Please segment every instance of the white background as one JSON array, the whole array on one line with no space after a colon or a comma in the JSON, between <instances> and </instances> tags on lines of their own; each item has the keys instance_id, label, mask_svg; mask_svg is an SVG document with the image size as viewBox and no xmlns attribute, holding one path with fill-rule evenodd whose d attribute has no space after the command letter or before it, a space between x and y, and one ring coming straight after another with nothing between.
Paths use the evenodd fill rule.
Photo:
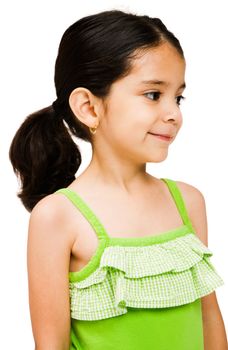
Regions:
<instances>
[{"instance_id":1,"label":"white background","mask_svg":"<svg viewBox=\"0 0 228 350\"><path fill-rule=\"evenodd\" d=\"M228 190L227 153L228 149L227 132L228 123L227 106L228 53L227 46L228 24L227 20L226 1L185 1L180 0L164 1L64 1L8 1L0 8L1 42L0 86L1 98L0 157L1 165L1 252L0 256L1 280L0 316L3 323L0 346L5 349L34 349L28 305L26 254L27 228L29 216L16 195L19 185L8 159L8 149L15 132L28 114L36 110L51 104L55 97L53 77L54 73L54 64L60 39L66 28L81 17L105 10L119 9L161 18L169 29L179 38L184 51L187 63L186 80L187 88L184 93L187 99L183 104L183 126L176 140L170 147L168 158L164 162L155 164L149 163L146 169L155 176L171 178L189 183L201 190L206 200L207 208L209 247L214 253L212 260L226 285L216 290L217 296L225 324L228 330L228 303L225 297L227 293L227 257L228 247L227 204ZM91 155L90 145L77 139L82 152L83 161L77 174L81 173L90 161Z\"/></svg>"}]
</instances>

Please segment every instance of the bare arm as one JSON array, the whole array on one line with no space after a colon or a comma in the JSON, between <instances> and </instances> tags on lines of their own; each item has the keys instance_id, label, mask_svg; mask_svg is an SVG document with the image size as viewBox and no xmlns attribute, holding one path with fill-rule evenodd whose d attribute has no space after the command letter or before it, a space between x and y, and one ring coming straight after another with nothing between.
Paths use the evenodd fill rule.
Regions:
<instances>
[{"instance_id":1,"label":"bare arm","mask_svg":"<svg viewBox=\"0 0 228 350\"><path fill-rule=\"evenodd\" d=\"M27 253L28 280L30 313L35 344L35 350L69 350L70 346L70 308L68 282L68 276L71 248L73 244L73 235L68 234L68 229L64 215L64 209L60 210L62 205L60 196L52 195L46 197L36 205L31 213L29 223Z\"/></svg>"},{"instance_id":2,"label":"bare arm","mask_svg":"<svg viewBox=\"0 0 228 350\"><path fill-rule=\"evenodd\" d=\"M225 328L223 320L216 296L216 292L215 291L201 298L202 304L203 331L204 333L204 350L228 350L227 340ZM196 188L190 185L186 184L182 182L177 182L183 194L192 223L198 236L203 243L208 247L208 234L207 223L206 206L204 197L202 193Z\"/></svg>"}]
</instances>

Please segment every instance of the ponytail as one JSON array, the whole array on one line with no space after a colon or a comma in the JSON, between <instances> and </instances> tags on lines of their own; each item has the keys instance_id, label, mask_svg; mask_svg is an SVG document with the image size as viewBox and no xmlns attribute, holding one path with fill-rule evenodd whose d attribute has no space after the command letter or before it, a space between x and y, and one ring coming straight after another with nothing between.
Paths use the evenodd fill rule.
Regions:
<instances>
[{"instance_id":1,"label":"ponytail","mask_svg":"<svg viewBox=\"0 0 228 350\"><path fill-rule=\"evenodd\" d=\"M47 195L62 187L66 187L75 179L75 175L81 163L81 155L78 147L72 138L63 121L63 118L55 112L51 105L28 116L17 131L12 141L9 151L9 157L16 175L19 176L22 184L21 191L17 195L21 200L26 209L30 212L37 202Z\"/></svg>"},{"instance_id":2,"label":"ponytail","mask_svg":"<svg viewBox=\"0 0 228 350\"><path fill-rule=\"evenodd\" d=\"M22 201L25 207L30 211L40 199L60 188L68 186L75 178L75 174L81 163L81 155L69 132L83 140L92 143L92 138L88 127L82 123L72 112L69 105L69 97L74 88L84 87L91 91L95 96L105 100L109 95L113 83L127 75L132 67L132 63L137 55L139 49L155 48L168 41L184 59L184 54L179 41L166 27L160 19L128 13L118 10L110 10L87 16L80 19L67 28L61 39L55 64L55 72L54 77L57 99L53 105L29 115L17 132L10 147L10 159L15 173L20 176L22 183L22 189L18 196ZM68 126L64 125L63 118Z\"/></svg>"}]
</instances>

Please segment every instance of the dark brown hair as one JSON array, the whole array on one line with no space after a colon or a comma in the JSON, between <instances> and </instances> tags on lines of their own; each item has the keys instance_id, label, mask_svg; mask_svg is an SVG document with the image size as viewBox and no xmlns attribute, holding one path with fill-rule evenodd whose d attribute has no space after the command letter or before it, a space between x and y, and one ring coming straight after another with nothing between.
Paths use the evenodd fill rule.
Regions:
<instances>
[{"instance_id":1,"label":"dark brown hair","mask_svg":"<svg viewBox=\"0 0 228 350\"><path fill-rule=\"evenodd\" d=\"M54 104L28 115L15 134L9 149L9 157L15 173L21 179L21 191L17 195L27 210L31 211L38 201L62 187L66 187L75 179L75 175L81 163L81 154L77 144L72 140L72 135L78 137L87 142L92 142L91 135L87 126L80 122L72 112L69 106L69 95L78 86L88 88L94 95L103 99L108 96L112 83L128 74L132 66L133 59L138 51L158 46L167 41L184 57L183 51L177 38L170 32L159 18L152 18L146 15L142 16L117 10L111 10L98 13L81 18L69 27L62 36L55 65L55 83L57 98Z\"/></svg>"}]
</instances>

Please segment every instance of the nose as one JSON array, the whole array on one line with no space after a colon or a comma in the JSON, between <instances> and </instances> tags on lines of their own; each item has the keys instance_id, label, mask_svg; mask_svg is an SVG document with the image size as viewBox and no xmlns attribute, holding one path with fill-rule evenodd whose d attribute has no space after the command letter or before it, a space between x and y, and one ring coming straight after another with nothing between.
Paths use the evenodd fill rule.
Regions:
<instances>
[{"instance_id":1,"label":"nose","mask_svg":"<svg viewBox=\"0 0 228 350\"><path fill-rule=\"evenodd\" d=\"M180 109L178 108L179 109L175 109L171 111L169 111L165 113L164 112L164 117L165 121L171 121L177 123L181 122L182 118L182 115Z\"/></svg>"}]
</instances>

